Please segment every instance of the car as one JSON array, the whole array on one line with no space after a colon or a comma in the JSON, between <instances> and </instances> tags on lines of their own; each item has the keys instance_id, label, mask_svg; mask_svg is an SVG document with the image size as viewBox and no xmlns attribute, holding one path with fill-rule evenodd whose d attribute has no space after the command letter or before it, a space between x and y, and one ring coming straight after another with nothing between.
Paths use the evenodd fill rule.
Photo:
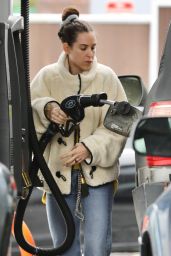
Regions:
<instances>
[{"instance_id":1,"label":"car","mask_svg":"<svg viewBox=\"0 0 171 256\"><path fill-rule=\"evenodd\" d=\"M144 115L138 123L134 133L133 143L136 154L136 187L133 191L133 198L136 216L140 234L140 238L141 256L165 256L170 255L170 236L171 232L170 223L171 223L170 214L171 208L170 201L171 161L171 99L171 76L170 67L171 62L170 58L171 44L171 27L170 24L163 53L160 63L158 77L156 80L147 96L144 111Z\"/></svg>"},{"instance_id":2,"label":"car","mask_svg":"<svg viewBox=\"0 0 171 256\"><path fill-rule=\"evenodd\" d=\"M8 249L9 241L11 230L11 225L13 217L14 210L16 203L16 186L13 175L11 173L8 169L4 164L0 163L0 178L1 182L0 191L0 207L1 211L0 226L0 235L1 239L0 240L0 255L7 255Z\"/></svg>"},{"instance_id":3,"label":"car","mask_svg":"<svg viewBox=\"0 0 171 256\"><path fill-rule=\"evenodd\" d=\"M171 251L171 244L169 243L170 239L171 225L170 226L171 220L171 203L170 199L171 195L171 185L168 186L168 187L147 209L143 220L142 229L143 235L141 241L141 255L156 256L162 255L169 256Z\"/></svg>"},{"instance_id":4,"label":"car","mask_svg":"<svg viewBox=\"0 0 171 256\"><path fill-rule=\"evenodd\" d=\"M152 256L154 255L157 256L161 255L170 256L171 248L170 238L171 228L170 224L171 222L171 199L170 201L171 195L171 185L168 186L168 187L147 209L143 220L142 229L143 234L141 242L141 255L145 255ZM156 233L154 234L154 229Z\"/></svg>"}]
</instances>

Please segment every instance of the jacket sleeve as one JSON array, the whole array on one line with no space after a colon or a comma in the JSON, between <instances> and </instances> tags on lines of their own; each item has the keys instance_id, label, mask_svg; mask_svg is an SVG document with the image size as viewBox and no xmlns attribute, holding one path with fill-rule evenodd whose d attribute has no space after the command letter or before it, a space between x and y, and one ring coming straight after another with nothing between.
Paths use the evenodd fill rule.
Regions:
<instances>
[{"instance_id":1,"label":"jacket sleeve","mask_svg":"<svg viewBox=\"0 0 171 256\"><path fill-rule=\"evenodd\" d=\"M43 133L47 128L49 124L49 120L46 117L44 111L44 109L47 103L51 101L56 101L55 99L51 97L50 92L50 90L47 77L47 72L44 67L42 70L40 70L33 80L31 84L31 99L33 112L33 116L36 129L37 133Z\"/></svg>"},{"instance_id":2,"label":"jacket sleeve","mask_svg":"<svg viewBox=\"0 0 171 256\"><path fill-rule=\"evenodd\" d=\"M109 167L115 165L119 158L125 145L126 141L126 137L125 137L114 132L110 131L104 127L103 122L104 119L109 106L105 105L106 106L101 107L101 116L99 121L99 125L92 135L82 140L82 142L85 146L90 151L91 155L91 161L84 161L88 164L92 166L95 165L102 167ZM113 75L108 76L105 80L104 86L104 90L107 94L109 100L120 101L127 101L127 98L123 88L120 82L115 73L111 74Z\"/></svg>"}]
</instances>

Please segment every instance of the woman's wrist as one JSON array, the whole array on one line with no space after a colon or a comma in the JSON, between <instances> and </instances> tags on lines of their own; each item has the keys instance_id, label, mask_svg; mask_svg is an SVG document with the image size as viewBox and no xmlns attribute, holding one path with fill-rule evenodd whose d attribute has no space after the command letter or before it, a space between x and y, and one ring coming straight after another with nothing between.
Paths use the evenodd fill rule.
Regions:
<instances>
[{"instance_id":1,"label":"woman's wrist","mask_svg":"<svg viewBox=\"0 0 171 256\"><path fill-rule=\"evenodd\" d=\"M50 121L52 120L50 120L51 112L54 108L59 108L59 104L55 101L51 101L47 103L44 108L44 113L46 118Z\"/></svg>"}]
</instances>

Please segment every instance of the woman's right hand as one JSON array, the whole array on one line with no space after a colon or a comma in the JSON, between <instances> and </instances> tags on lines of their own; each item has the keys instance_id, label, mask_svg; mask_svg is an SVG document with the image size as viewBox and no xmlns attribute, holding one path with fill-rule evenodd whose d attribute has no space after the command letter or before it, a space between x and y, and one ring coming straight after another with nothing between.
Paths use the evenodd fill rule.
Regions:
<instances>
[{"instance_id":1,"label":"woman's right hand","mask_svg":"<svg viewBox=\"0 0 171 256\"><path fill-rule=\"evenodd\" d=\"M45 114L48 119L53 122L59 124L65 124L68 119L69 119L68 117L61 109L57 104L53 102L50 102L46 105L45 110Z\"/></svg>"}]
</instances>

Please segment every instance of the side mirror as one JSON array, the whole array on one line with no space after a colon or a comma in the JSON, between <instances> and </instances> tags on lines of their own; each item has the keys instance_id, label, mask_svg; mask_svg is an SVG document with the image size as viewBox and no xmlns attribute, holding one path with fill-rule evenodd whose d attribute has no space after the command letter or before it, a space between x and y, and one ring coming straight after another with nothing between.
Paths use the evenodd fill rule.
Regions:
<instances>
[{"instance_id":1,"label":"side mirror","mask_svg":"<svg viewBox=\"0 0 171 256\"><path fill-rule=\"evenodd\" d=\"M140 155L149 156L171 157L171 117L155 117L151 118L147 117L145 117L139 121L136 127L133 140L133 147L136 153Z\"/></svg>"},{"instance_id":2,"label":"side mirror","mask_svg":"<svg viewBox=\"0 0 171 256\"><path fill-rule=\"evenodd\" d=\"M136 106L142 105L144 104L147 93L145 87L142 82L141 78L139 76L133 75L126 75L122 76L118 76L118 77L122 84L128 99L128 101L131 105Z\"/></svg>"}]
</instances>

